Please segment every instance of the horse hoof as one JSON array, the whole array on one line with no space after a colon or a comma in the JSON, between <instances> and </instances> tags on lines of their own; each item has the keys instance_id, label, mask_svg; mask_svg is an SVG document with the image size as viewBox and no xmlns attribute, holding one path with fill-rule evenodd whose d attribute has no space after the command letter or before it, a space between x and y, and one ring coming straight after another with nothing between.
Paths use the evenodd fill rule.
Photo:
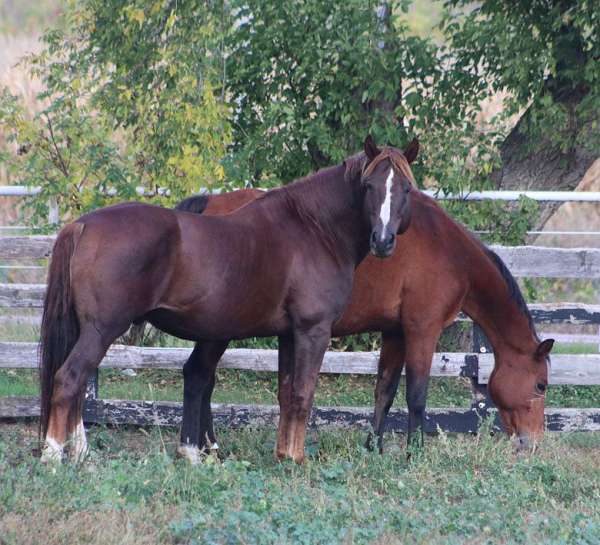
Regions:
<instances>
[{"instance_id":1,"label":"horse hoof","mask_svg":"<svg viewBox=\"0 0 600 545\"><path fill-rule=\"evenodd\" d=\"M303 451L301 454L296 454L285 451L286 452L279 451L275 451L274 455L277 462L283 463L287 461L292 461L299 465L303 463L305 456Z\"/></svg>"},{"instance_id":2,"label":"horse hoof","mask_svg":"<svg viewBox=\"0 0 600 545\"><path fill-rule=\"evenodd\" d=\"M54 466L62 464L63 458L63 454L51 449L45 447L42 452L40 459L41 463L50 466Z\"/></svg>"},{"instance_id":3,"label":"horse hoof","mask_svg":"<svg viewBox=\"0 0 600 545\"><path fill-rule=\"evenodd\" d=\"M289 459L289 458L286 452L284 452L276 450L274 453L274 457L277 462L284 462L284 461Z\"/></svg>"},{"instance_id":4,"label":"horse hoof","mask_svg":"<svg viewBox=\"0 0 600 545\"><path fill-rule=\"evenodd\" d=\"M292 459L295 463L299 465L303 464L305 457L304 453L301 454L292 456Z\"/></svg>"},{"instance_id":5,"label":"horse hoof","mask_svg":"<svg viewBox=\"0 0 600 545\"><path fill-rule=\"evenodd\" d=\"M59 465L62 463L64 452L62 446L52 438L47 438L43 449L41 455L40 459L43 464L50 465Z\"/></svg>"},{"instance_id":6,"label":"horse hoof","mask_svg":"<svg viewBox=\"0 0 600 545\"><path fill-rule=\"evenodd\" d=\"M203 459L203 451L194 445L184 444L180 444L177 448L177 456L187 461L191 465L193 466L201 464Z\"/></svg>"},{"instance_id":7,"label":"horse hoof","mask_svg":"<svg viewBox=\"0 0 600 545\"><path fill-rule=\"evenodd\" d=\"M373 434L369 432L366 440L364 445L366 449L370 452L371 452L374 450L373 443Z\"/></svg>"}]
</instances>

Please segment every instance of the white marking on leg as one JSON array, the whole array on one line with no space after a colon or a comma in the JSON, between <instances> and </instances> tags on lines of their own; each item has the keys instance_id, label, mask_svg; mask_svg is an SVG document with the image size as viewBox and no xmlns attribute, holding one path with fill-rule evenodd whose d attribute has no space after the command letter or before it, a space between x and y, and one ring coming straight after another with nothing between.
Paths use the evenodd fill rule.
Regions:
<instances>
[{"instance_id":1,"label":"white marking on leg","mask_svg":"<svg viewBox=\"0 0 600 545\"><path fill-rule=\"evenodd\" d=\"M216 442L212 444L211 443L210 450L218 450L219 448L219 446L217 442Z\"/></svg>"},{"instance_id":2,"label":"white marking on leg","mask_svg":"<svg viewBox=\"0 0 600 545\"><path fill-rule=\"evenodd\" d=\"M46 436L45 446L42 452L41 459L42 463L47 463L52 464L61 463L63 456L63 445L50 436Z\"/></svg>"},{"instance_id":3,"label":"white marking on leg","mask_svg":"<svg viewBox=\"0 0 600 545\"><path fill-rule=\"evenodd\" d=\"M80 419L77 426L71 435L72 454L72 458L74 462L78 463L82 462L87 454L88 450L88 445L86 437L86 434L82 419Z\"/></svg>"},{"instance_id":4,"label":"white marking on leg","mask_svg":"<svg viewBox=\"0 0 600 545\"><path fill-rule=\"evenodd\" d=\"M202 452L198 447L194 445L184 444L180 444L177 448L178 455L185 459L192 465L199 465L202 461Z\"/></svg>"},{"instance_id":5,"label":"white marking on leg","mask_svg":"<svg viewBox=\"0 0 600 545\"><path fill-rule=\"evenodd\" d=\"M390 220L391 214L391 195L393 176L393 168L390 168L390 171L386 179L386 194L380 210L380 219L383 225L381 233L381 240L383 241L385 237L386 231L387 226Z\"/></svg>"}]
</instances>

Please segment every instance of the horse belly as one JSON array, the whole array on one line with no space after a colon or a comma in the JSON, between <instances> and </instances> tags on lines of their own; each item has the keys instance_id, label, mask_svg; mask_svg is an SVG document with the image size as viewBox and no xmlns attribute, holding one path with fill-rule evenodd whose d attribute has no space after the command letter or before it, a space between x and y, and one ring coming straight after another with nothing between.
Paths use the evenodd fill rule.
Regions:
<instances>
[{"instance_id":1,"label":"horse belly","mask_svg":"<svg viewBox=\"0 0 600 545\"><path fill-rule=\"evenodd\" d=\"M256 336L267 336L276 335L290 328L289 319L281 301L270 299L240 299L234 296L219 295L213 294L180 308L159 308L148 314L148 321L163 331L181 338L192 340L216 340L239 339Z\"/></svg>"}]
</instances>

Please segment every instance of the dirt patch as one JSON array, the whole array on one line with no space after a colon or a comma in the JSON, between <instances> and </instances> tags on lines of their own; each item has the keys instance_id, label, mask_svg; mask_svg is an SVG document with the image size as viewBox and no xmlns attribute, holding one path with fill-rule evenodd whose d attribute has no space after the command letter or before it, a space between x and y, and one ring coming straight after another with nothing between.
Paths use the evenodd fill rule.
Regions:
<instances>
[{"instance_id":1,"label":"dirt patch","mask_svg":"<svg viewBox=\"0 0 600 545\"><path fill-rule=\"evenodd\" d=\"M176 514L175 508L169 508L159 512L144 510L127 511L107 510L96 512L83 511L63 516L49 509L37 510L35 514L8 514L0 518L0 527L2 531L0 538L0 545L62 545L66 544L73 545L83 544L90 545L148 545L162 543L165 534L164 529Z\"/></svg>"}]
</instances>

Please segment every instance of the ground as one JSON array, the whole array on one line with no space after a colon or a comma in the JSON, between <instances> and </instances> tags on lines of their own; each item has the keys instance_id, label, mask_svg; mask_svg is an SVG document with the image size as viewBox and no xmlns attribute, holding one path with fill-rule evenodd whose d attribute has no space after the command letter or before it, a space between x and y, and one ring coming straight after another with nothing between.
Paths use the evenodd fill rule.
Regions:
<instances>
[{"instance_id":1,"label":"ground","mask_svg":"<svg viewBox=\"0 0 600 545\"><path fill-rule=\"evenodd\" d=\"M367 544L600 544L600 434L548 434L534 456L516 456L508 439L483 432L479 437L442 435L428 438L425 450L406 461L405 436L389 434L383 457L364 450L365 432L324 429L310 431L307 461L302 467L273 461L275 429L218 430L222 459L207 458L202 466L192 468L174 457L177 429L93 426L89 431L91 456L80 468L68 464L55 469L41 466L37 457L37 424L0 421L0 545L155 544ZM117 370L102 370L100 378L101 398L181 400L181 371L143 370L134 377L125 376ZM276 403L276 374L220 370L214 400L250 403ZM372 405L373 376L321 375L315 401L321 405ZM467 379L432 379L428 406L469 406L470 394ZM553 386L548 393L547 406L600 407L600 387ZM32 395L37 393L36 371L0 370L0 395ZM565 351L594 352L590 346L564 346ZM404 406L404 379L396 403Z\"/></svg>"},{"instance_id":2,"label":"ground","mask_svg":"<svg viewBox=\"0 0 600 545\"><path fill-rule=\"evenodd\" d=\"M209 458L197 468L174 458L177 430L93 427L90 432L92 455L81 467L66 465L53 469L42 466L36 457L36 424L1 423L0 448L0 544L181 544L206 543L229 544L465 544L551 543L600 544L600 434L548 434L534 455L515 455L507 438L482 433L479 437L442 435L428 439L426 448L407 461L401 435L388 436L388 451L382 456L364 450L364 433L324 430L310 432L309 456L304 466L275 462L272 455L275 433L274 429L219 430L222 460Z\"/></svg>"}]
</instances>

